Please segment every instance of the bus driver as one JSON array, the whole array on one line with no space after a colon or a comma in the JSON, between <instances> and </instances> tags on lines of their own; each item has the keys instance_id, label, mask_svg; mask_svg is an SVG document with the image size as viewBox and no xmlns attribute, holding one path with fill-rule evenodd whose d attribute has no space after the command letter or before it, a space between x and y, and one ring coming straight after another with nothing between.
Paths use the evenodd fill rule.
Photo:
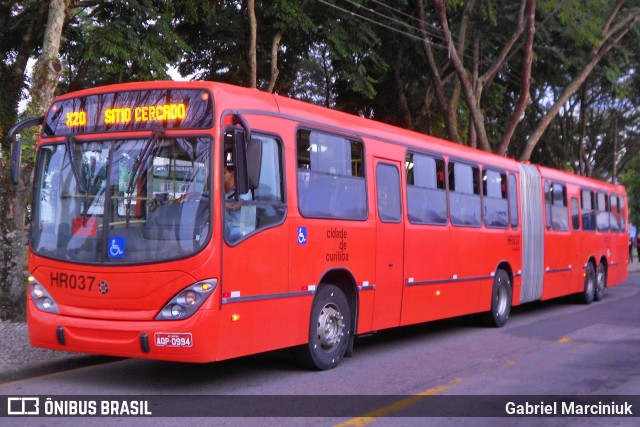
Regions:
<instances>
[{"instance_id":1,"label":"bus driver","mask_svg":"<svg viewBox=\"0 0 640 427\"><path fill-rule=\"evenodd\" d=\"M232 151L225 152L224 177L225 205L225 235L230 242L234 242L238 240L242 237L241 226L241 204L237 200L247 200L251 200L249 193L238 195L238 199L236 200L235 171L235 166L233 160Z\"/></svg>"}]
</instances>

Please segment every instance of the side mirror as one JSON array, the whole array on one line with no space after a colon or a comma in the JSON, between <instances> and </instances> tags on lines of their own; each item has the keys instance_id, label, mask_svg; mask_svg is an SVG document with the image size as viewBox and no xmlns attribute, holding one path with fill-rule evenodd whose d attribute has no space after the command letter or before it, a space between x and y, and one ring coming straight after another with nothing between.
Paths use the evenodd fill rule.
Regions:
<instances>
[{"instance_id":1,"label":"side mirror","mask_svg":"<svg viewBox=\"0 0 640 427\"><path fill-rule=\"evenodd\" d=\"M17 133L26 128L37 126L41 126L44 121L44 116L31 118L18 123L11 128L8 133L8 137L12 144L10 164L12 185L16 185L19 183L21 162L22 143L15 138Z\"/></svg>"},{"instance_id":2,"label":"side mirror","mask_svg":"<svg viewBox=\"0 0 640 427\"><path fill-rule=\"evenodd\" d=\"M234 130L233 139L236 180L236 195L243 194L258 187L261 167L262 151L262 143L260 139L251 139L251 130L245 119L240 114L235 114L233 122L242 126L242 130L238 129Z\"/></svg>"},{"instance_id":3,"label":"side mirror","mask_svg":"<svg viewBox=\"0 0 640 427\"><path fill-rule=\"evenodd\" d=\"M246 194L249 190L247 166L246 139L246 130L234 129L233 134L233 147L235 163L235 175L236 198L241 194Z\"/></svg>"}]
</instances>

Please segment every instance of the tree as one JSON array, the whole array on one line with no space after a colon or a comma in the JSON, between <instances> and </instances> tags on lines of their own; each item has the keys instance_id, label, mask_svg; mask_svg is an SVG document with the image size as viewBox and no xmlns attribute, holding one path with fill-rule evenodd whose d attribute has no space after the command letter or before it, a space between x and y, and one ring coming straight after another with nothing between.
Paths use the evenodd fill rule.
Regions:
<instances>
[{"instance_id":1,"label":"tree","mask_svg":"<svg viewBox=\"0 0 640 427\"><path fill-rule=\"evenodd\" d=\"M168 79L167 69L169 65L177 63L189 47L176 33L174 20L182 19L180 15L191 3L187 1L179 2L155 0L131 0L126 2L118 1L101 1L81 10L77 10L69 21L64 34L67 42L62 48L61 56L67 70L60 85L63 91L78 90L83 88L123 82Z\"/></svg>"},{"instance_id":2,"label":"tree","mask_svg":"<svg viewBox=\"0 0 640 427\"><path fill-rule=\"evenodd\" d=\"M22 255L24 248L24 214L25 200L29 181L23 182L16 188L11 184L9 162L11 146L6 136L9 129L16 121L18 116L17 112L22 90L25 86L24 77L29 57L37 50L42 39L41 30L49 12L49 2L23 1L18 3L2 1L0 5L0 26L2 33L0 40L0 50L2 57L0 64L0 83L3 89L3 95L0 99L0 139L1 143L0 154L0 320L24 317L24 292ZM29 177L23 173L22 177Z\"/></svg>"},{"instance_id":3,"label":"tree","mask_svg":"<svg viewBox=\"0 0 640 427\"><path fill-rule=\"evenodd\" d=\"M247 0L247 11L249 19L249 34L250 32L249 41L248 53L249 79L249 87L256 88L257 86L257 20L255 10L255 0Z\"/></svg>"},{"instance_id":4,"label":"tree","mask_svg":"<svg viewBox=\"0 0 640 427\"><path fill-rule=\"evenodd\" d=\"M486 151L495 151L499 154L505 154L516 126L520 119L528 102L534 36L535 30L535 0L522 0L519 9L517 23L511 35L485 72L479 75L478 59L474 60L474 82L469 77L470 73L465 67L461 56L458 52L459 48L453 43L448 21L447 11L443 0L435 0L434 3L451 57L451 61L462 88L473 126L474 133L478 140L478 145ZM521 83L522 87L519 98L501 142L494 149L490 144L485 126L485 119L481 106L481 100L485 87L492 82L502 67L521 36L526 33L526 37L523 49L523 65ZM468 17L474 6L475 0L467 3L470 7L466 8L463 17ZM478 58L479 40L476 38L474 58ZM468 19L463 19L463 26L468 25ZM464 50L464 44L459 50Z\"/></svg>"},{"instance_id":5,"label":"tree","mask_svg":"<svg viewBox=\"0 0 640 427\"><path fill-rule=\"evenodd\" d=\"M520 156L521 160L529 160L536 145L551 122L566 103L570 97L574 95L604 57L633 29L640 19L640 9L636 6L625 8L626 1L622 0L616 3L611 10L606 21L602 22L602 16L589 16L593 20L594 27L598 27L600 31L587 35L589 38L584 42L590 42L592 47L584 65L559 95L551 107L542 118L528 139Z\"/></svg>"},{"instance_id":6,"label":"tree","mask_svg":"<svg viewBox=\"0 0 640 427\"><path fill-rule=\"evenodd\" d=\"M0 46L3 57L0 69L3 87L3 96L0 101L0 136L3 140L0 155L0 318L19 318L24 315L24 291L22 255L24 248L24 213L30 185L35 151L35 135L23 134L23 163L20 183L16 188L10 183L9 164L10 145L5 136L8 130L17 120L17 108L25 82L25 74L28 58L40 53L31 78L31 101L26 112L31 116L43 115L52 101L65 63L70 73L64 83L64 89L136 79L166 77L167 64L174 63L182 52L182 44L172 38L173 32L170 23L173 18L171 2L144 0L126 2L51 0L47 2L25 1L16 3L0 2L0 21L5 37L0 38ZM73 20L73 25L66 25L65 21L72 9L78 11ZM67 36L67 44L61 44L63 29Z\"/></svg>"},{"instance_id":7,"label":"tree","mask_svg":"<svg viewBox=\"0 0 640 427\"><path fill-rule=\"evenodd\" d=\"M199 80L213 80L254 87L264 90L284 95L319 100L332 99L335 103L331 106L352 111L357 110L352 98L362 96L370 100L376 92L373 88L374 76L384 66L374 48L378 40L368 24L364 24L355 19L345 19L344 14L318 2L291 0L280 0L269 2L254 2L194 0L192 7L183 9L184 19L179 20L176 30L191 48L184 56L178 69L182 75L190 75ZM318 92L313 94L308 93L310 86L300 82L300 74L317 77L312 86L318 88ZM310 73L310 69L323 71ZM327 95L328 86L332 93ZM304 86L306 91L298 92ZM330 70L332 76L325 75ZM255 11L255 24L252 20Z\"/></svg>"},{"instance_id":8,"label":"tree","mask_svg":"<svg viewBox=\"0 0 640 427\"><path fill-rule=\"evenodd\" d=\"M621 182L627 189L629 213L629 222L637 226L640 224L640 158L636 157L630 164L621 178Z\"/></svg>"},{"instance_id":9,"label":"tree","mask_svg":"<svg viewBox=\"0 0 640 427\"><path fill-rule=\"evenodd\" d=\"M5 138L9 128L15 124L17 117L18 104L22 96L22 91L25 86L25 74L29 58L39 47L42 41L42 32L47 18L49 3L32 0L14 2L3 0L0 3L0 83L2 87L2 97L0 97L0 138L2 145L2 154L0 160L5 159L10 148ZM2 167L3 172L8 168Z\"/></svg>"}]
</instances>

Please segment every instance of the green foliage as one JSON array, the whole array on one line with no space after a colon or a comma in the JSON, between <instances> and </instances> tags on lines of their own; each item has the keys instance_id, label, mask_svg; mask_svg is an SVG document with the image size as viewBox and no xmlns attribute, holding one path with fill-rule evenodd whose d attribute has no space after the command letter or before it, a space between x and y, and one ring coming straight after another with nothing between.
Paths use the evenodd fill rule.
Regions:
<instances>
[{"instance_id":1,"label":"green foliage","mask_svg":"<svg viewBox=\"0 0 640 427\"><path fill-rule=\"evenodd\" d=\"M46 17L47 8L43 6L42 2L34 0L10 1L2 0L0 4L0 86L2 90L0 97L0 144L2 152L1 156L7 156L10 148L8 142L4 137L10 128L16 123L18 104L22 97L22 90L25 86L25 76L24 72L29 56L35 56L42 42L43 22Z\"/></svg>"},{"instance_id":2,"label":"green foliage","mask_svg":"<svg viewBox=\"0 0 640 427\"><path fill-rule=\"evenodd\" d=\"M421 45L416 0L376 1L257 0L258 42L258 88L265 88L271 77L271 49L275 35L282 35L278 53L276 92L445 137L444 116L434 97L434 80ZM66 72L59 92L111 83L167 78L167 66L176 66L182 75L243 85L247 83L248 23L245 0L106 0L89 7L72 9L66 25L62 55ZM611 170L613 158L611 122L615 116L620 124L618 165L624 168L633 152L630 142L638 125L637 110L640 82L638 75L640 28L637 24L633 31L607 55L587 82L586 135L581 136L576 114L580 111L578 96L574 96L543 137L535 159L560 168L575 165L581 143L593 174ZM602 28L615 4L615 0L537 0L534 53L532 101L513 138L508 154L515 157L553 100L587 63L592 50L602 42ZM472 69L472 45L477 39L480 50L479 74L486 72L516 25L519 3L507 0L477 0L470 14L465 46L460 53L468 70ZM15 112L20 93L8 79L11 65L30 26L42 14L43 2L32 0L0 1L0 75L5 91L0 99L0 121L15 124ZM499 142L520 95L522 50L515 50L480 99L490 143ZM432 3L425 0L428 34L444 81L445 98L454 100L458 86ZM446 1L449 26L456 44L468 0ZM454 107L460 135L468 136L469 110L463 98ZM637 2L627 1L621 16L638 10ZM37 56L40 40L30 46L29 55ZM0 122L0 136L8 125Z\"/></svg>"},{"instance_id":3,"label":"green foliage","mask_svg":"<svg viewBox=\"0 0 640 427\"><path fill-rule=\"evenodd\" d=\"M62 54L68 65L68 84L70 89L120 82L162 79L168 78L167 72L168 64L176 63L188 47L175 32L173 22L175 10L174 1L148 0L132 0L124 2L114 0L101 2L95 7L76 13L70 20L65 34L69 42L64 46Z\"/></svg>"},{"instance_id":4,"label":"green foliage","mask_svg":"<svg viewBox=\"0 0 640 427\"><path fill-rule=\"evenodd\" d=\"M375 95L377 78L386 65L375 49L380 39L370 25L351 18L319 2L294 0L256 1L257 28L258 88L265 88L271 77L271 47L275 35L281 32L282 38L278 54L278 66L279 74L274 92L324 103L326 99L349 98L353 95L369 100ZM244 1L241 8L238 1L220 1L213 3L207 1L195 0L176 26L177 32L192 49L184 55L178 69L182 75L193 75L195 79L214 80L243 85L247 84L248 23ZM317 57L319 47L326 47L327 56ZM314 82L300 82L302 74L307 78L313 78ZM334 104L334 107L349 109L346 105ZM315 94L307 93L312 87L317 89ZM309 66L316 70L303 69L302 66ZM329 69L332 75L325 75ZM327 96L327 90L333 93Z\"/></svg>"},{"instance_id":5,"label":"green foliage","mask_svg":"<svg viewBox=\"0 0 640 427\"><path fill-rule=\"evenodd\" d=\"M539 6L542 11L546 13L554 13L557 18L558 23L561 25L563 34L570 39L573 43L572 45L593 47L598 45L603 35L602 28L611 10L612 2L607 0L544 0L539 2Z\"/></svg>"},{"instance_id":6,"label":"green foliage","mask_svg":"<svg viewBox=\"0 0 640 427\"><path fill-rule=\"evenodd\" d=\"M635 158L628 166L622 176L621 181L627 190L629 210L629 221L637 226L640 225L640 158Z\"/></svg>"},{"instance_id":7,"label":"green foliage","mask_svg":"<svg viewBox=\"0 0 640 427\"><path fill-rule=\"evenodd\" d=\"M338 97L338 102L344 108L357 113L359 109L350 102L342 101L346 98L360 97L370 100L376 95L376 84L381 73L385 71L387 67L386 61L380 56L376 48L380 40L374 30L368 24L348 19L328 21L323 29L323 35L326 39L331 52L331 59L338 72L338 78L337 87L342 89Z\"/></svg>"}]
</instances>

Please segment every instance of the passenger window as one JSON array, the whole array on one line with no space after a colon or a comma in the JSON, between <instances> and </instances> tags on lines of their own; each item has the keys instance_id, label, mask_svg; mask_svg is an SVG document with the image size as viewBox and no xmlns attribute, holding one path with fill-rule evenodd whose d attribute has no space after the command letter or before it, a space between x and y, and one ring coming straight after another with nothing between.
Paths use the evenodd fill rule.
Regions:
<instances>
[{"instance_id":1,"label":"passenger window","mask_svg":"<svg viewBox=\"0 0 640 427\"><path fill-rule=\"evenodd\" d=\"M519 227L519 213L518 208L517 189L517 185L516 176L511 173L508 177L509 204L510 210L510 214L511 226L515 229Z\"/></svg>"},{"instance_id":2,"label":"passenger window","mask_svg":"<svg viewBox=\"0 0 640 427\"><path fill-rule=\"evenodd\" d=\"M484 205L484 220L487 227L507 228L509 224L508 215L508 206L506 182L506 174L490 170L483 170L483 177Z\"/></svg>"},{"instance_id":3,"label":"passenger window","mask_svg":"<svg viewBox=\"0 0 640 427\"><path fill-rule=\"evenodd\" d=\"M552 183L552 202L553 200L551 211L552 226L554 231L569 231L567 201L566 186L556 183Z\"/></svg>"},{"instance_id":4,"label":"passenger window","mask_svg":"<svg viewBox=\"0 0 640 427\"><path fill-rule=\"evenodd\" d=\"M551 190L549 184L546 180L544 183L545 201L545 206L546 226L547 230L550 230L552 225L551 213L552 199Z\"/></svg>"},{"instance_id":5,"label":"passenger window","mask_svg":"<svg viewBox=\"0 0 640 427\"><path fill-rule=\"evenodd\" d=\"M575 232L576 231L580 229L580 223L579 208L578 201L576 197L571 197L571 208L572 224L572 228Z\"/></svg>"},{"instance_id":6,"label":"passenger window","mask_svg":"<svg viewBox=\"0 0 640 427\"><path fill-rule=\"evenodd\" d=\"M450 199L451 221L452 225L465 226L480 226L482 221L481 208L479 169L478 167L462 163L449 163L448 175L449 177Z\"/></svg>"},{"instance_id":7,"label":"passenger window","mask_svg":"<svg viewBox=\"0 0 640 427\"><path fill-rule=\"evenodd\" d=\"M364 155L362 142L335 135L320 132L305 130L299 130L297 136L298 188L298 202L300 213L306 217L348 219L359 220L366 219L367 214L366 191L364 175Z\"/></svg>"},{"instance_id":8,"label":"passenger window","mask_svg":"<svg viewBox=\"0 0 640 427\"><path fill-rule=\"evenodd\" d=\"M447 224L447 212L446 195L444 174L445 166L444 160L420 154L408 153L406 158L407 180L407 194L408 214L410 222L420 224Z\"/></svg>"},{"instance_id":9,"label":"passenger window","mask_svg":"<svg viewBox=\"0 0 640 427\"><path fill-rule=\"evenodd\" d=\"M272 137L258 135L254 133L251 138L262 142L262 152L259 181L257 188L239 196L236 201L235 188L225 188L225 203L224 232L226 240L230 243L235 243L244 237L253 233L282 223L286 214L286 204L284 198L282 158L282 150L280 142ZM225 138L225 156L224 160L225 180L228 174L233 172L235 161L230 143L230 138Z\"/></svg>"},{"instance_id":10,"label":"passenger window","mask_svg":"<svg viewBox=\"0 0 640 427\"><path fill-rule=\"evenodd\" d=\"M620 231L620 212L618 204L618 197L614 195L610 195L610 225L611 231L616 232Z\"/></svg>"},{"instance_id":11,"label":"passenger window","mask_svg":"<svg viewBox=\"0 0 640 427\"><path fill-rule=\"evenodd\" d=\"M598 192L596 198L597 205L596 208L597 212L596 217L597 231L608 231L610 228L610 224L608 200L607 195L603 193Z\"/></svg>"},{"instance_id":12,"label":"passenger window","mask_svg":"<svg viewBox=\"0 0 640 427\"><path fill-rule=\"evenodd\" d=\"M399 171L395 166L381 163L377 165L376 172L377 199L378 215L382 222L400 222L402 213L401 207L400 186Z\"/></svg>"},{"instance_id":13,"label":"passenger window","mask_svg":"<svg viewBox=\"0 0 640 427\"><path fill-rule=\"evenodd\" d=\"M596 215L595 206L594 193L588 190L584 189L581 192L582 225L583 230L588 231L594 231L596 228Z\"/></svg>"}]
</instances>

